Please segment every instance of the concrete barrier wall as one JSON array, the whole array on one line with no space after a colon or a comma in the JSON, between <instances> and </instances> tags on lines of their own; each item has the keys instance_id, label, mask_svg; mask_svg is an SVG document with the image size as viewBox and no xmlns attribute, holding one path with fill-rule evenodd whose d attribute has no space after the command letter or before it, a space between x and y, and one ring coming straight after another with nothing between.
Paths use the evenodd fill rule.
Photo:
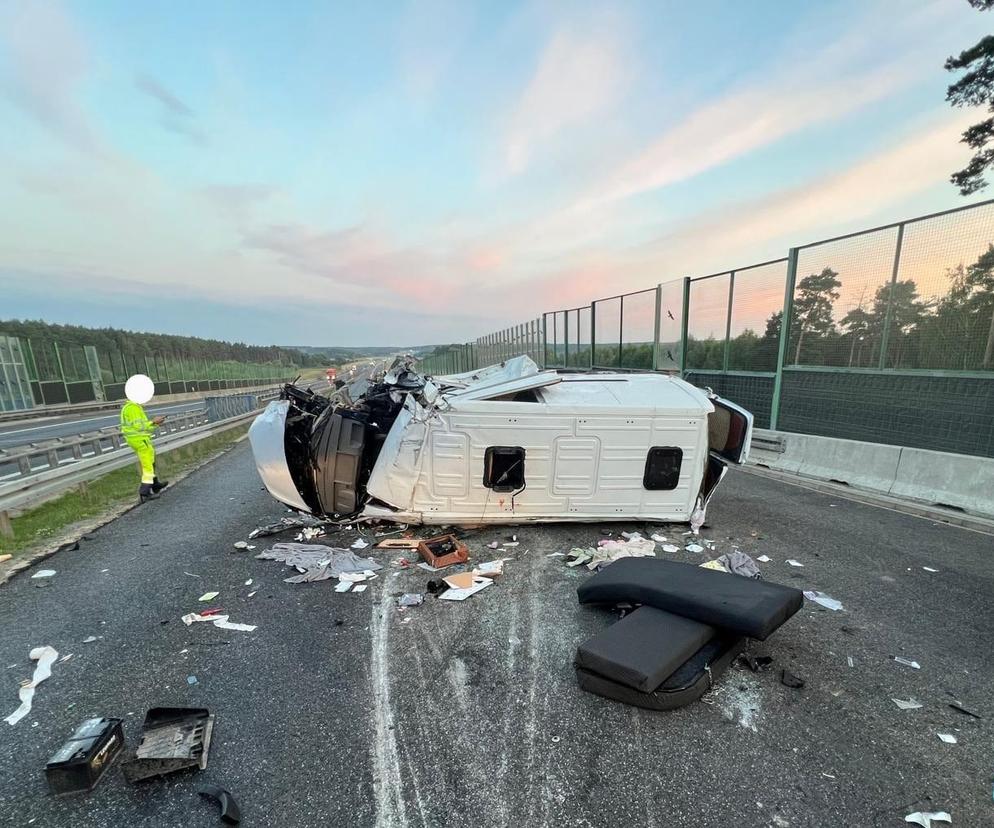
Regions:
<instances>
[{"instance_id":1,"label":"concrete barrier wall","mask_svg":"<svg viewBox=\"0 0 994 828\"><path fill-rule=\"evenodd\" d=\"M749 462L812 479L842 483L854 488L899 497L933 505L951 506L982 517L994 517L994 458L980 457L804 434L756 429Z\"/></svg>"}]
</instances>

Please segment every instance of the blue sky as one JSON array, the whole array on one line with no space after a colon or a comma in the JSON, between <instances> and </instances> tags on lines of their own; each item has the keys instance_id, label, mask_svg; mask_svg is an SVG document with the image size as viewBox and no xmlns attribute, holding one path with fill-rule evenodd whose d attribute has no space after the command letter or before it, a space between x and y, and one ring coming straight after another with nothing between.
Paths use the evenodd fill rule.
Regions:
<instances>
[{"instance_id":1,"label":"blue sky","mask_svg":"<svg viewBox=\"0 0 994 828\"><path fill-rule=\"evenodd\" d=\"M969 156L957 137L976 116L945 105L944 58L974 43L994 22L959 0L818 3L552 2L202 3L8 2L0 12L0 199L0 315L284 344L410 344L465 340L551 310L694 273L715 271L783 255L789 245L961 203L948 178Z\"/></svg>"}]
</instances>

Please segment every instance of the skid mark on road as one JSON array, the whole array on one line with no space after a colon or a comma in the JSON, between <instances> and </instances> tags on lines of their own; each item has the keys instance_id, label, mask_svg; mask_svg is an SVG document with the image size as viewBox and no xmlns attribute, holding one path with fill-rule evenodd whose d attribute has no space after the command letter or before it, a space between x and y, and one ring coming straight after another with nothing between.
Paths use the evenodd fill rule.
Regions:
<instances>
[{"instance_id":1,"label":"skid mark on road","mask_svg":"<svg viewBox=\"0 0 994 828\"><path fill-rule=\"evenodd\" d=\"M388 632L393 599L385 588L380 588L380 602L374 603L370 627L372 643L371 662L371 676L374 706L374 728L375 732L373 761L374 791L376 803L376 828L402 828L408 824L402 784L400 761L394 731L392 727L394 718L391 704L388 665Z\"/></svg>"}]
</instances>

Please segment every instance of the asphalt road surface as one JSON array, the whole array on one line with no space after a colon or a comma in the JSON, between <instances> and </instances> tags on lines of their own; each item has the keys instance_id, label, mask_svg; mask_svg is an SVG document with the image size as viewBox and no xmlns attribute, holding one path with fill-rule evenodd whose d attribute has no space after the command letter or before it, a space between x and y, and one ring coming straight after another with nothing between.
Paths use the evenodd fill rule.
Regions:
<instances>
[{"instance_id":1,"label":"asphalt road surface","mask_svg":"<svg viewBox=\"0 0 994 828\"><path fill-rule=\"evenodd\" d=\"M45 581L23 573L0 589L0 716L16 709L19 680L30 676L29 649L47 644L72 657L38 688L32 712L15 727L0 723L0 826L217 826L217 808L195 794L204 782L226 787L238 799L244 826L657 826L669 828L900 826L911 811L947 810L956 826L989 826L994 819L991 758L994 676L991 654L992 537L735 472L715 496L705 534L727 552L733 540L763 563L765 578L825 592L844 602L844 612L832 612L810 603L753 652L773 656L774 666L760 674L732 668L704 700L673 713L652 713L603 700L578 690L571 666L575 646L609 622L608 614L577 606L575 588L587 575L547 555L598 541L603 524L483 530L468 539L476 561L499 556L484 545L516 530L521 545L501 554L512 558L497 584L461 603L434 601L400 612L393 596L425 589L426 572L392 566L397 554L375 553L386 566L364 594L336 594L332 582L290 586L286 567L231 548L255 526L286 514L261 488L245 443L177 486L42 564L58 573ZM128 786L115 766L89 795L57 799L47 794L42 766L78 723L91 716L122 716L128 743L136 744L143 711L157 705L207 706L218 716L208 769ZM180 616L212 604L256 631L230 633L206 624L182 625ZM807 681L799 691L779 683L783 667ZM924 708L900 711L891 699L918 699ZM955 699L984 717L976 720L947 706ZM655 529L682 542L683 526ZM918 670L894 662L897 654L920 662ZM683 551L664 557L700 561L704 557ZM221 595L208 605L197 598L212 589ZM954 734L958 744L943 744L937 733Z\"/></svg>"}]
</instances>

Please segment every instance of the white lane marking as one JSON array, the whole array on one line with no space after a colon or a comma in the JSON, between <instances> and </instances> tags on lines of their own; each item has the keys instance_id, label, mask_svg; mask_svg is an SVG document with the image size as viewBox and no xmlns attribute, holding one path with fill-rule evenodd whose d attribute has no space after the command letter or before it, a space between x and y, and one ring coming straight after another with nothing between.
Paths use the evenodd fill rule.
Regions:
<instances>
[{"instance_id":1,"label":"white lane marking","mask_svg":"<svg viewBox=\"0 0 994 828\"><path fill-rule=\"evenodd\" d=\"M375 730L373 768L374 794L376 806L376 828L397 828L408 825L395 731L391 729L393 714L391 706L388 661L388 631L393 600L388 589L380 587L380 602L372 604L372 615L370 627L372 643L371 664L371 675L374 710L374 726Z\"/></svg>"},{"instance_id":2,"label":"white lane marking","mask_svg":"<svg viewBox=\"0 0 994 828\"><path fill-rule=\"evenodd\" d=\"M59 428L65 426L73 426L89 422L95 422L103 420L117 421L117 415L113 414L103 415L103 416L90 418L79 420L67 420L61 423L57 423L10 431L0 432L0 439L12 435L47 429ZM151 413L156 414L178 408L183 408L183 405L176 405L169 407L158 407L149 410Z\"/></svg>"}]
</instances>

